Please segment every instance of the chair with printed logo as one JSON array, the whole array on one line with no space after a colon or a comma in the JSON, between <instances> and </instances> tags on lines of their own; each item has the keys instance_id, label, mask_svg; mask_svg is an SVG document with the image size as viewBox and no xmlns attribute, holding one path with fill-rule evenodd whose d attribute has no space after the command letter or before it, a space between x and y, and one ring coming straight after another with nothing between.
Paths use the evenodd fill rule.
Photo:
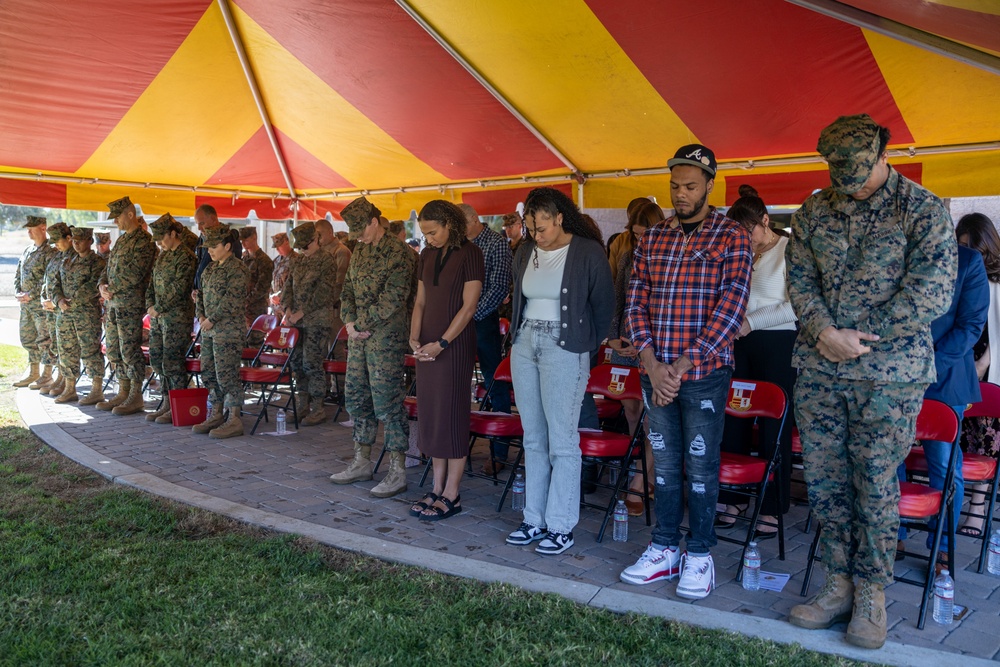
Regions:
<instances>
[{"instance_id":1,"label":"chair with printed logo","mask_svg":"<svg viewBox=\"0 0 1000 667\"><path fill-rule=\"evenodd\" d=\"M247 364L255 359L260 348L259 344L255 346L250 343L254 333L259 333L265 336L271 330L277 326L280 320L279 316L272 314L258 315L251 325L246 335L245 347L243 349L241 356L242 361Z\"/></svg>"}]
</instances>

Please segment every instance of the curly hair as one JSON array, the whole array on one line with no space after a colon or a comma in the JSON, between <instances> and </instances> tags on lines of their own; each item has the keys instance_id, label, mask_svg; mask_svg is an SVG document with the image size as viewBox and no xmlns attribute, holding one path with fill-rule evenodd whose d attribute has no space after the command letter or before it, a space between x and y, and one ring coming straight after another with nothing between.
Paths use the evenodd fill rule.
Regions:
<instances>
[{"instance_id":1,"label":"curly hair","mask_svg":"<svg viewBox=\"0 0 1000 667\"><path fill-rule=\"evenodd\" d=\"M447 228L448 232L448 240L445 247L459 248L466 239L467 220L465 214L454 204L445 200L431 200L421 209L418 221L435 221Z\"/></svg>"},{"instance_id":2,"label":"curly hair","mask_svg":"<svg viewBox=\"0 0 1000 667\"><path fill-rule=\"evenodd\" d=\"M978 251L982 255L990 282L1000 283L1000 235L990 218L981 213L971 213L963 216L959 221L956 227L956 239L967 234L969 238L968 247Z\"/></svg>"},{"instance_id":3,"label":"curly hair","mask_svg":"<svg viewBox=\"0 0 1000 667\"><path fill-rule=\"evenodd\" d=\"M544 212L553 218L561 212L563 219L562 229L571 234L594 240L603 244L599 228L595 224L589 225L585 222L581 213L575 203L566 195L557 189L546 187L541 187L530 190L524 205L524 217L532 216L539 212Z\"/></svg>"}]
</instances>

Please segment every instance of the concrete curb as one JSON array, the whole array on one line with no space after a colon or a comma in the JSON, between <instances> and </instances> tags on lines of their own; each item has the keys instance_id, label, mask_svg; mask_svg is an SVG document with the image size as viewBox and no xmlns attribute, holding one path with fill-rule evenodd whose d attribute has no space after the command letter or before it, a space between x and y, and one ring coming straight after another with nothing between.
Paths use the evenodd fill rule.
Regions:
<instances>
[{"instance_id":1,"label":"concrete curb","mask_svg":"<svg viewBox=\"0 0 1000 667\"><path fill-rule=\"evenodd\" d=\"M105 457L75 439L50 419L37 392L18 388L15 403L25 423L41 440L68 458L97 472L111 481L175 501L226 516L255 526L303 536L327 545L386 561L415 566L450 575L492 583L506 583L531 592L556 594L575 602L619 613L637 613L708 629L721 630L784 644L797 644L809 650L867 662L906 667L936 667L960 659L963 667L997 667L994 661L892 642L875 651L860 649L847 644L840 631L804 631L784 621L746 616L666 599L650 597L494 564L487 564L462 557L348 532L252 508L185 488Z\"/></svg>"}]
</instances>

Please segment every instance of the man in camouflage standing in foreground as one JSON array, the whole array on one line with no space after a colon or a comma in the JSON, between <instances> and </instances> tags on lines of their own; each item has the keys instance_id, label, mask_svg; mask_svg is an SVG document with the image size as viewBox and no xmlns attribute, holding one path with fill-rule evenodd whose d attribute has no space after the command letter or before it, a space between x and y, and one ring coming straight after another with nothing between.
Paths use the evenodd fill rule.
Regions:
<instances>
[{"instance_id":1,"label":"man in camouflage standing in foreground","mask_svg":"<svg viewBox=\"0 0 1000 667\"><path fill-rule=\"evenodd\" d=\"M45 269L50 255L55 251L47 244L46 227L46 218L38 216L27 216L25 226L32 243L22 252L14 279L15 298L20 303L19 335L21 346L28 352L29 366L24 376L12 385L16 387L28 387L44 377L46 381L51 379L51 362L50 349L51 343L40 298L44 280Z\"/></svg>"},{"instance_id":2,"label":"man in camouflage standing in foreground","mask_svg":"<svg viewBox=\"0 0 1000 667\"><path fill-rule=\"evenodd\" d=\"M379 223L380 210L361 196L342 210L342 216L349 227L351 237L357 241L341 294L341 311L350 339L346 380L346 406L354 422L353 432L355 457L346 470L331 476L333 483L344 484L372 479L371 447L375 442L379 419L384 423L384 446L390 457L390 469L384 479L370 492L377 497L390 497L406 490L405 453L408 447L409 430L404 408L404 359L408 350L409 318L414 297L415 255L406 244L385 232Z\"/></svg>"},{"instance_id":3,"label":"man in camouflage standing in foreground","mask_svg":"<svg viewBox=\"0 0 1000 667\"><path fill-rule=\"evenodd\" d=\"M267 314L269 293L273 271L273 263L267 254L258 244L256 229L250 225L239 229L239 234L243 250L242 260L248 270L249 280L245 311L246 328L249 329L258 316ZM251 347L259 347L265 337L263 332L255 331L250 334L248 342Z\"/></svg>"},{"instance_id":4,"label":"man in camouflage standing in foreground","mask_svg":"<svg viewBox=\"0 0 1000 667\"><path fill-rule=\"evenodd\" d=\"M58 371L58 378L54 374L49 383L43 384L39 380L39 390L42 395L50 394L57 397L62 393L66 385L65 377L67 373L65 361L59 353L60 345L59 319L58 314L59 310L53 295L61 265L75 253L72 247L70 228L63 221L48 226L47 231L50 243L54 246L55 252L51 254L46 266L41 298L42 306L46 314L46 324L49 332L53 362L53 372ZM75 381L77 371L75 369L69 373Z\"/></svg>"},{"instance_id":5,"label":"man in camouflage standing in foreground","mask_svg":"<svg viewBox=\"0 0 1000 667\"><path fill-rule=\"evenodd\" d=\"M98 281L105 268L105 260L92 250L93 231L86 227L70 227L74 254L61 265L53 292L53 298L59 310L57 317L59 357L65 371L66 387L54 402L65 403L77 400L76 383L80 376L80 363L82 358L85 372L91 379L91 391L80 401L81 405L94 405L103 400L102 390L104 370L104 360L100 346L101 324L101 310L98 293Z\"/></svg>"},{"instance_id":6,"label":"man in camouflage standing in foreground","mask_svg":"<svg viewBox=\"0 0 1000 667\"><path fill-rule=\"evenodd\" d=\"M792 608L790 622L809 629L824 628L848 618L847 642L866 648L879 648L885 643L887 626L884 586L892 582L897 535L899 491L896 471L911 447L925 390L936 376L930 323L948 309L955 283L957 246L949 214L936 196L900 175L887 162L888 128L880 127L867 115L841 117L821 132L817 149L828 160L832 186L809 198L792 218L792 238L786 251L789 296L801 325L792 363L801 371L795 387L795 417L800 429L810 504L822 526L821 552L828 579L812 602Z\"/></svg>"},{"instance_id":7,"label":"man in camouflage standing in foreground","mask_svg":"<svg viewBox=\"0 0 1000 667\"><path fill-rule=\"evenodd\" d=\"M153 265L152 276L145 295L146 312L150 317L149 346L150 365L160 378L164 399L159 409L146 415L146 420L162 424L173 423L168 394L170 390L186 388L188 380L184 356L190 344L194 318L195 306L190 297L193 286L197 260L193 251L184 241L184 227L167 212L150 225L152 239L161 249Z\"/></svg>"},{"instance_id":8,"label":"man in camouflage standing in foreground","mask_svg":"<svg viewBox=\"0 0 1000 667\"><path fill-rule=\"evenodd\" d=\"M99 288L109 313L106 329L107 358L115 365L120 390L112 399L99 402L97 408L118 415L134 414L143 411L142 385L144 381L146 364L141 349L145 296L156 252L151 236L140 227L134 206L128 196L107 204L110 210L109 219L113 219L122 233L111 250L105 272L100 281Z\"/></svg>"},{"instance_id":9,"label":"man in camouflage standing in foreground","mask_svg":"<svg viewBox=\"0 0 1000 667\"><path fill-rule=\"evenodd\" d=\"M335 275L334 261L329 255L321 251L314 223L310 221L300 225L292 231L294 247L301 252L290 264L290 270L282 292L283 323L297 327L300 331L300 342L292 352L290 363L300 390L297 399L297 408L305 413L308 405L308 413L299 423L304 426L318 425L327 419L323 403L326 384L323 362L326 354L329 328L333 317L333 294Z\"/></svg>"}]
</instances>

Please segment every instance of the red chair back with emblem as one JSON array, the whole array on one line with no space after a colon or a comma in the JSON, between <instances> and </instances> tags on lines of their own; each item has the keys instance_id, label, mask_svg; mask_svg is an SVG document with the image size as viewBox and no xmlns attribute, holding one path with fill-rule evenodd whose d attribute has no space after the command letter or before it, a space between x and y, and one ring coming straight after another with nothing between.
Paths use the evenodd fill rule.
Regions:
<instances>
[{"instance_id":1,"label":"red chair back with emblem","mask_svg":"<svg viewBox=\"0 0 1000 667\"><path fill-rule=\"evenodd\" d=\"M609 399L618 400L628 399L637 400L643 400L639 369L634 367L620 366L609 364L600 364L591 369L590 376L586 391L590 393L597 394Z\"/></svg>"}]
</instances>

